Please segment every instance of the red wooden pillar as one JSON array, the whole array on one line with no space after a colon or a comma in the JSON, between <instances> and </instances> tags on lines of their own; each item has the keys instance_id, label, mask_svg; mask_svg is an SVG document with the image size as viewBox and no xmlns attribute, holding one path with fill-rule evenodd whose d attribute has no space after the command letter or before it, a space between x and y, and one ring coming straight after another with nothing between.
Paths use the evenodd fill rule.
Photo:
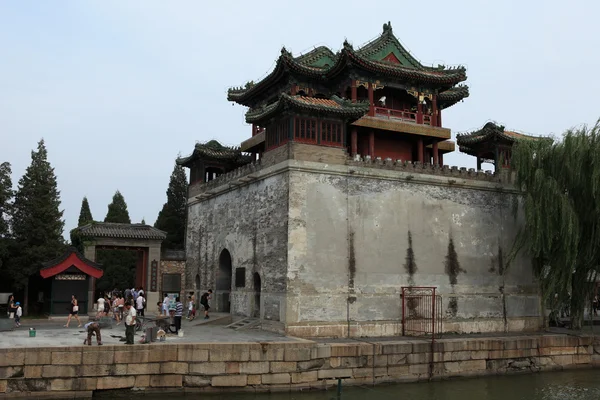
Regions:
<instances>
[{"instance_id":1,"label":"red wooden pillar","mask_svg":"<svg viewBox=\"0 0 600 400\"><path fill-rule=\"evenodd\" d=\"M442 119L441 110L442 109L438 110L438 126L441 127L442 127Z\"/></svg>"},{"instance_id":2,"label":"red wooden pillar","mask_svg":"<svg viewBox=\"0 0 600 400\"><path fill-rule=\"evenodd\" d=\"M432 96L432 113L433 115L431 124L433 125L431 126L439 126L438 123L438 115L437 102L437 98L435 94L433 95Z\"/></svg>"},{"instance_id":3,"label":"red wooden pillar","mask_svg":"<svg viewBox=\"0 0 600 400\"><path fill-rule=\"evenodd\" d=\"M423 124L423 107L422 103L419 99L420 96L417 96L418 103L417 106L417 113L416 120L417 124Z\"/></svg>"},{"instance_id":4,"label":"red wooden pillar","mask_svg":"<svg viewBox=\"0 0 600 400\"><path fill-rule=\"evenodd\" d=\"M438 165L439 161L439 157L438 144L437 140L435 140L432 145L433 160L433 164L436 165Z\"/></svg>"},{"instance_id":5,"label":"red wooden pillar","mask_svg":"<svg viewBox=\"0 0 600 400\"><path fill-rule=\"evenodd\" d=\"M374 108L374 99L373 86L371 82L369 82L368 85L368 91L369 111L369 116L373 116L375 115Z\"/></svg>"},{"instance_id":6,"label":"red wooden pillar","mask_svg":"<svg viewBox=\"0 0 600 400\"><path fill-rule=\"evenodd\" d=\"M423 163L424 157L424 151L423 140L422 138L418 138L417 147L417 161L421 163Z\"/></svg>"},{"instance_id":7,"label":"red wooden pillar","mask_svg":"<svg viewBox=\"0 0 600 400\"><path fill-rule=\"evenodd\" d=\"M253 123L252 126L252 133L251 137L252 136L256 135L257 129L256 124Z\"/></svg>"},{"instance_id":8,"label":"red wooden pillar","mask_svg":"<svg viewBox=\"0 0 600 400\"><path fill-rule=\"evenodd\" d=\"M354 156L357 154L357 128L352 128L351 135L351 155Z\"/></svg>"},{"instance_id":9,"label":"red wooden pillar","mask_svg":"<svg viewBox=\"0 0 600 400\"><path fill-rule=\"evenodd\" d=\"M356 103L357 101L357 85L356 80L352 80L351 83L351 99L352 103Z\"/></svg>"},{"instance_id":10,"label":"red wooden pillar","mask_svg":"<svg viewBox=\"0 0 600 400\"><path fill-rule=\"evenodd\" d=\"M370 158L375 158L375 144L374 131L370 131L369 136L369 155L372 157Z\"/></svg>"}]
</instances>

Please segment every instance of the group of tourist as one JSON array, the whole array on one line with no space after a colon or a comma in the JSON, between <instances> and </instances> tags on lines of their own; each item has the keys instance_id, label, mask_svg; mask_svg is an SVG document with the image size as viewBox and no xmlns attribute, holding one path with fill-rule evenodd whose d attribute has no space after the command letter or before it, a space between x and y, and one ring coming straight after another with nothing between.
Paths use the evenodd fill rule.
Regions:
<instances>
[{"instance_id":1,"label":"group of tourist","mask_svg":"<svg viewBox=\"0 0 600 400\"><path fill-rule=\"evenodd\" d=\"M100 296L97 301L97 318L108 316L112 313L112 317L116 320L118 326L124 320L127 303L133 308L137 315L144 316L144 310L146 306L146 299L143 287L127 289L120 291L116 288L111 292Z\"/></svg>"},{"instance_id":2,"label":"group of tourist","mask_svg":"<svg viewBox=\"0 0 600 400\"><path fill-rule=\"evenodd\" d=\"M22 308L20 302L15 302L15 300L14 295L10 295L7 304L7 314L8 318L13 319L14 319L15 325L16 327L20 327L20 320L22 316Z\"/></svg>"}]
</instances>

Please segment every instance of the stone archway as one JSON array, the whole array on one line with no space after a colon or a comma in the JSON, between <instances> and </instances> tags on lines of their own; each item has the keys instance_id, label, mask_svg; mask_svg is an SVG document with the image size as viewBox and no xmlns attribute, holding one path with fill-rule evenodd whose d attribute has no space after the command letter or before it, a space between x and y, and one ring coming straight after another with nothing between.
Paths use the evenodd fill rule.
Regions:
<instances>
[{"instance_id":1,"label":"stone archway","mask_svg":"<svg viewBox=\"0 0 600 400\"><path fill-rule=\"evenodd\" d=\"M220 254L219 259L219 264L216 276L216 311L221 312L230 312L231 309L230 304L230 299L232 284L232 277L233 269L231 255L227 249L223 249Z\"/></svg>"}]
</instances>

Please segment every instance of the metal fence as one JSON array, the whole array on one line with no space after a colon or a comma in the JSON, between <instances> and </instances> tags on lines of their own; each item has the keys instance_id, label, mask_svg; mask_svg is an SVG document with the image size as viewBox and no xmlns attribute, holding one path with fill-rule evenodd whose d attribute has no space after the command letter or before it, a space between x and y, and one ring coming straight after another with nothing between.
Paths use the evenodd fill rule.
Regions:
<instances>
[{"instance_id":1,"label":"metal fence","mask_svg":"<svg viewBox=\"0 0 600 400\"><path fill-rule=\"evenodd\" d=\"M442 297L436 293L436 287L402 287L402 332L403 336L430 336L432 339L440 337L442 330Z\"/></svg>"}]
</instances>

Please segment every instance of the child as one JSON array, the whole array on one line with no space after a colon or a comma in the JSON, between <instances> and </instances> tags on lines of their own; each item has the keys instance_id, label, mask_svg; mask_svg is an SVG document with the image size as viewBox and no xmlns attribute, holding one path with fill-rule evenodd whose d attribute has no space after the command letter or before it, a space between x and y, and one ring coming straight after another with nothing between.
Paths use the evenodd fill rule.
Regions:
<instances>
[{"instance_id":1,"label":"child","mask_svg":"<svg viewBox=\"0 0 600 400\"><path fill-rule=\"evenodd\" d=\"M22 314L22 309L20 305L20 302L16 302L15 304L16 308L15 317L15 321L16 327L20 327L20 321Z\"/></svg>"},{"instance_id":2,"label":"child","mask_svg":"<svg viewBox=\"0 0 600 400\"><path fill-rule=\"evenodd\" d=\"M188 296L188 315L187 320L188 318L191 322L195 317L195 307L194 302L192 296Z\"/></svg>"}]
</instances>

